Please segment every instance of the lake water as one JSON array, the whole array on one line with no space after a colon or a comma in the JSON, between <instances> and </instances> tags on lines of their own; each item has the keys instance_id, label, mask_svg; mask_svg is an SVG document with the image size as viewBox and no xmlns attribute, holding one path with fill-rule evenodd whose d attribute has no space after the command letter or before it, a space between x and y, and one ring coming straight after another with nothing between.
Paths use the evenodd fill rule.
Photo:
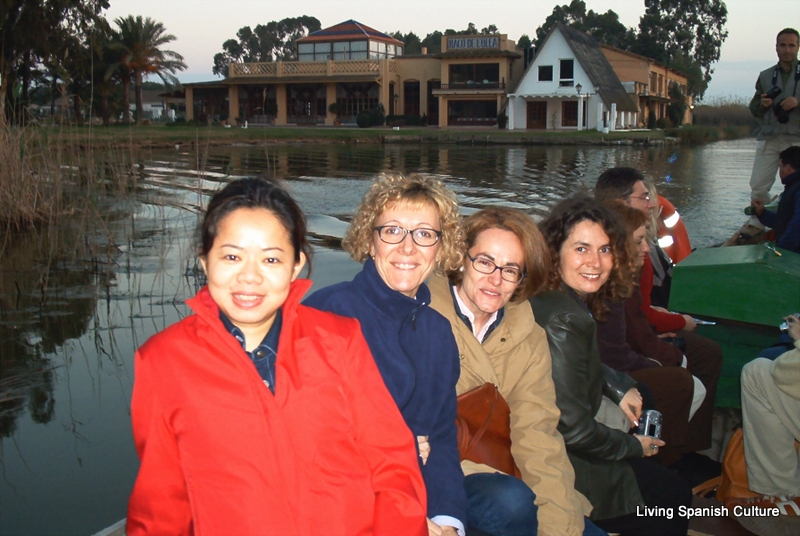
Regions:
<instances>
[{"instance_id":1,"label":"lake water","mask_svg":"<svg viewBox=\"0 0 800 536\"><path fill-rule=\"evenodd\" d=\"M539 220L557 200L591 186L604 168L627 165L642 169L682 213L694 246L701 247L725 241L744 221L742 209L749 201L748 183L756 141L740 140L695 147L528 147L453 145L294 144L264 147L213 147L201 153L180 148L134 154L133 187L124 195L111 195L94 203L92 211L102 216L101 222L87 226L89 219L78 215L59 227L10 237L0 259L0 473L0 535L91 534L123 518L138 464L131 437L129 407L133 379L132 354L149 336L182 318L187 312L183 303L201 284L191 251L193 230L208 194L236 177L268 172L285 180L308 215L315 246L313 278L317 287L352 277L359 267L341 251L337 240L376 173L385 170L431 174L443 179L458 195L466 214L484 206L501 205L523 208Z\"/></svg>"}]
</instances>

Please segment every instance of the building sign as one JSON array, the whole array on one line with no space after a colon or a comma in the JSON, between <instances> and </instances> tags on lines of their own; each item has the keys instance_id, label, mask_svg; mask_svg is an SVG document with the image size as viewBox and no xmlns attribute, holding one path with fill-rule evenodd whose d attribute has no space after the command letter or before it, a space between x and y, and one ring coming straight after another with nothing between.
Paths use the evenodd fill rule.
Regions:
<instances>
[{"instance_id":1,"label":"building sign","mask_svg":"<svg viewBox=\"0 0 800 536\"><path fill-rule=\"evenodd\" d=\"M447 50L466 49L476 49L499 48L499 38L495 36L496 37L469 37L449 38L447 42Z\"/></svg>"}]
</instances>

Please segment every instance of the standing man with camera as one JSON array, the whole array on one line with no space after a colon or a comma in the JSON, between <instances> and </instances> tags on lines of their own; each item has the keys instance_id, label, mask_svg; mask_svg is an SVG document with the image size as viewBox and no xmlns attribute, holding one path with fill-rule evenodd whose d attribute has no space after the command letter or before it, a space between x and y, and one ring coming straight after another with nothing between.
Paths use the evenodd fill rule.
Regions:
<instances>
[{"instance_id":1,"label":"standing man with camera","mask_svg":"<svg viewBox=\"0 0 800 536\"><path fill-rule=\"evenodd\" d=\"M758 136L759 141L750 182L751 190L751 199L757 199L766 204L770 201L769 193L779 166L779 154L789 146L800 145L800 110L798 110L798 99L800 95L800 67L798 63L798 47L800 43L800 35L794 28L786 28L777 33L776 50L779 60L778 64L761 72L756 83L756 93L749 106L753 115L761 120ZM763 230L763 225L753 216L749 223Z\"/></svg>"}]
</instances>

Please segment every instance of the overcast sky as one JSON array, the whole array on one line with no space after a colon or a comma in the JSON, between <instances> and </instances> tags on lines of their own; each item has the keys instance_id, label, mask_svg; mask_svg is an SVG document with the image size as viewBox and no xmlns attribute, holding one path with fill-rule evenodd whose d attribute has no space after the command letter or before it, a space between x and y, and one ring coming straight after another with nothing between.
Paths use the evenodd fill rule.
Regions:
<instances>
[{"instance_id":1,"label":"overcast sky","mask_svg":"<svg viewBox=\"0 0 800 536\"><path fill-rule=\"evenodd\" d=\"M324 28L352 18L383 32L414 32L422 38L433 30L465 29L471 21L479 29L492 24L515 41L524 33L532 37L556 4L568 4L569 0L406 0L398 3L372 0L299 0L110 0L111 8L105 12L109 20L129 15L148 16L162 23L178 39L168 47L183 55L189 69L178 76L184 82L212 80L213 55L222 51L222 42L235 36L239 28L302 15L315 16ZM797 0L727 0L729 37L722 46L721 56L705 98L751 97L758 72L777 62L774 46L776 33L787 24L800 25ZM644 0L586 0L587 8L603 13L610 9L615 11L626 26L637 27L640 16L644 13Z\"/></svg>"}]
</instances>

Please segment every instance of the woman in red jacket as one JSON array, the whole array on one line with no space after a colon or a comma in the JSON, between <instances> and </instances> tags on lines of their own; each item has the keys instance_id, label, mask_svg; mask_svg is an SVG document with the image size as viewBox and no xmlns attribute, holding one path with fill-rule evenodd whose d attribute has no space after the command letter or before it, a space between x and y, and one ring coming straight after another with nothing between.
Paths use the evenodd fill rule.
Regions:
<instances>
[{"instance_id":1,"label":"woman in red jacket","mask_svg":"<svg viewBox=\"0 0 800 536\"><path fill-rule=\"evenodd\" d=\"M134 437L141 464L128 507L127 534L348 535L393 534L426 535L426 493L416 458L415 442L383 382L356 321L299 305L311 282L297 279L311 251L305 237L305 218L293 199L280 187L261 179L243 179L229 184L212 198L200 230L200 259L209 284L187 303L195 313L151 338L136 354L136 376L131 407Z\"/></svg>"}]
</instances>

